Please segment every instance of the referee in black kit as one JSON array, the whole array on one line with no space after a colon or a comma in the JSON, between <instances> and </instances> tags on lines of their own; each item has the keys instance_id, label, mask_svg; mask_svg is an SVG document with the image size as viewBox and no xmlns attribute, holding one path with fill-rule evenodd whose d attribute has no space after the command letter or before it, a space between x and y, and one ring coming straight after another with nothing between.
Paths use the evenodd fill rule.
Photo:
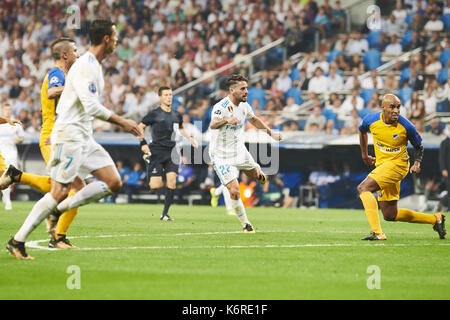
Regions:
<instances>
[{"instance_id":1,"label":"referee in black kit","mask_svg":"<svg viewBox=\"0 0 450 320\"><path fill-rule=\"evenodd\" d=\"M164 221L169 221L173 220L168 214L169 209L173 201L176 182L180 161L180 156L176 147L175 134L176 136L175 128L179 127L179 132L185 137L189 139L192 146L198 148L198 142L183 128L182 119L182 115L177 111L172 109L172 101L173 97L171 87L163 86L158 89L158 94L161 103L159 107L149 112L142 120L139 126L143 132L147 126L151 126L151 135L152 141L149 146L144 138L141 141L141 150L144 154L147 164L147 174L149 178L149 187L153 190L158 190L164 186L163 176L165 173L166 181L166 189L164 205L164 209L160 219Z\"/></svg>"}]
</instances>

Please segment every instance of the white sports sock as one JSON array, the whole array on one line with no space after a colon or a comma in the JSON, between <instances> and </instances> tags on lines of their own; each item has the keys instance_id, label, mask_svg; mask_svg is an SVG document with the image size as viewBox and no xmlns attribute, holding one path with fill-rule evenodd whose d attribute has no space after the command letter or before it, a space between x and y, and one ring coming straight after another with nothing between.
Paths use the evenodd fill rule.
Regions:
<instances>
[{"instance_id":1,"label":"white sports sock","mask_svg":"<svg viewBox=\"0 0 450 320\"><path fill-rule=\"evenodd\" d=\"M28 236L48 215L54 210L57 205L57 201L56 201L49 192L43 196L33 207L22 226L19 230L14 237L14 240L22 242L25 242Z\"/></svg>"},{"instance_id":2,"label":"white sports sock","mask_svg":"<svg viewBox=\"0 0 450 320\"><path fill-rule=\"evenodd\" d=\"M11 206L11 198L10 200L11 187L5 188L7 189L2 190L2 199L5 204L5 207L10 206Z\"/></svg>"},{"instance_id":3,"label":"white sports sock","mask_svg":"<svg viewBox=\"0 0 450 320\"><path fill-rule=\"evenodd\" d=\"M231 199L232 210L233 209L234 209L236 213L236 215L244 227L246 224L250 224L250 223L246 215L246 213L245 208L241 199L240 198L236 200Z\"/></svg>"},{"instance_id":4,"label":"white sports sock","mask_svg":"<svg viewBox=\"0 0 450 320\"><path fill-rule=\"evenodd\" d=\"M113 192L108 188L107 184L102 181L96 181L87 185L71 197L65 199L65 200L58 204L57 208L59 212L64 212L77 207L93 202L97 201L106 196L113 194Z\"/></svg>"},{"instance_id":5,"label":"white sports sock","mask_svg":"<svg viewBox=\"0 0 450 320\"><path fill-rule=\"evenodd\" d=\"M220 186L215 189L214 194L216 196L217 196L221 195L224 189L228 189L222 184Z\"/></svg>"},{"instance_id":6,"label":"white sports sock","mask_svg":"<svg viewBox=\"0 0 450 320\"><path fill-rule=\"evenodd\" d=\"M230 194L228 188L224 187L222 193L223 193L224 201L226 208L227 211L233 209L232 200L230 196Z\"/></svg>"}]
</instances>

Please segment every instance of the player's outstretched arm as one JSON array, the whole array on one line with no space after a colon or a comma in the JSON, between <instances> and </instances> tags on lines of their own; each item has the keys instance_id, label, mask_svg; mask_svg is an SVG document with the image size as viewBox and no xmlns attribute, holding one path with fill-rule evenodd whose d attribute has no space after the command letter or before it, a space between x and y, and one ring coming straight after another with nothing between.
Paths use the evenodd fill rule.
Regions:
<instances>
[{"instance_id":1,"label":"player's outstretched arm","mask_svg":"<svg viewBox=\"0 0 450 320\"><path fill-rule=\"evenodd\" d=\"M130 133L141 139L145 138L144 137L143 131L141 129L135 121L130 119L126 119L117 115L113 113L112 113L108 119L106 120L109 122L120 126L125 130Z\"/></svg>"},{"instance_id":2,"label":"player's outstretched arm","mask_svg":"<svg viewBox=\"0 0 450 320\"><path fill-rule=\"evenodd\" d=\"M282 140L282 136L280 132L278 132L274 131L263 122L259 117L255 116L247 120L258 129L260 129L265 130L267 134L277 141L281 141Z\"/></svg>"},{"instance_id":3,"label":"player's outstretched arm","mask_svg":"<svg viewBox=\"0 0 450 320\"><path fill-rule=\"evenodd\" d=\"M410 169L410 173L415 173L419 174L421 171L420 165L423 158L424 149L422 145L421 144L417 146L414 146L413 154L414 160L414 164L412 165Z\"/></svg>"},{"instance_id":4,"label":"player's outstretched arm","mask_svg":"<svg viewBox=\"0 0 450 320\"><path fill-rule=\"evenodd\" d=\"M198 143L194 137L189 134L185 128L180 128L179 131L183 136L190 140L191 145L195 148L198 148Z\"/></svg>"},{"instance_id":5,"label":"player's outstretched arm","mask_svg":"<svg viewBox=\"0 0 450 320\"><path fill-rule=\"evenodd\" d=\"M375 157L369 156L368 153L368 137L367 132L363 132L359 131L359 137L360 143L361 155L363 160L366 165L371 166L375 164Z\"/></svg>"}]
</instances>

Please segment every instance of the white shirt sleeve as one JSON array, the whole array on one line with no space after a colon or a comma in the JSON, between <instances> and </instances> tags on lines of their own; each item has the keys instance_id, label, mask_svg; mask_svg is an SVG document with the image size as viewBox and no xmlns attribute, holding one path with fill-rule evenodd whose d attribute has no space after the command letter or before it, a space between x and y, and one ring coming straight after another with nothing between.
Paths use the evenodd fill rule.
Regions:
<instances>
[{"instance_id":1,"label":"white shirt sleeve","mask_svg":"<svg viewBox=\"0 0 450 320\"><path fill-rule=\"evenodd\" d=\"M79 65L79 69L74 75L72 84L78 98L85 109L86 113L94 117L98 118L102 120L107 121L112 114L112 111L108 109L101 104L99 100L99 85L94 71L91 65L90 65L84 63Z\"/></svg>"},{"instance_id":2,"label":"white shirt sleeve","mask_svg":"<svg viewBox=\"0 0 450 320\"><path fill-rule=\"evenodd\" d=\"M247 120L252 118L255 117L252 107L251 108L250 104L246 103L245 114L246 112L245 117Z\"/></svg>"},{"instance_id":3,"label":"white shirt sleeve","mask_svg":"<svg viewBox=\"0 0 450 320\"><path fill-rule=\"evenodd\" d=\"M23 127L19 124L17 124L15 125L16 129L16 136L19 138L24 138L24 132Z\"/></svg>"}]
</instances>

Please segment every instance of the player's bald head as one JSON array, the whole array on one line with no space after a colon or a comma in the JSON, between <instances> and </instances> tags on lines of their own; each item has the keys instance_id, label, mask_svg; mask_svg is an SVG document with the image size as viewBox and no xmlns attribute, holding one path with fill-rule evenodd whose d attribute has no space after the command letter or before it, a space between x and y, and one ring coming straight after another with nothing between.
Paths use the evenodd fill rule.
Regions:
<instances>
[{"instance_id":1,"label":"player's bald head","mask_svg":"<svg viewBox=\"0 0 450 320\"><path fill-rule=\"evenodd\" d=\"M392 94L385 94L382 99L382 106L388 106L392 104L398 105L396 104L401 104L401 100L396 95Z\"/></svg>"}]
</instances>

